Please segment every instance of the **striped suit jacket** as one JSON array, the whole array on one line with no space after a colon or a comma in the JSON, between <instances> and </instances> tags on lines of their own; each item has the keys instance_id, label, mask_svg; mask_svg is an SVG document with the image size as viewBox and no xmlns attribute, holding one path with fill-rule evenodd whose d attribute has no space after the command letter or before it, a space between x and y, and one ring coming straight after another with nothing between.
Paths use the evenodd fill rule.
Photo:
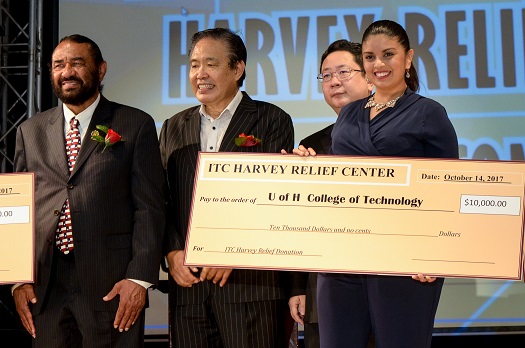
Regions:
<instances>
[{"instance_id":1,"label":"striped suit jacket","mask_svg":"<svg viewBox=\"0 0 525 348\"><path fill-rule=\"evenodd\" d=\"M160 135L161 155L168 183L171 201L167 213L166 252L184 249L193 190L194 178L200 144L200 122L199 105L178 113L164 122ZM277 153L282 149L289 151L293 150L293 124L289 115L273 104L253 100L243 91L243 97L226 131L219 149L222 152L244 152ZM281 299L285 298L285 285L279 271L242 270L238 269L232 272L225 286L218 289L216 294L222 302L245 302ZM209 295L210 287L215 285L210 282L203 282L188 288L170 286L170 305L202 303ZM254 136L262 140L262 145L253 147L239 147L234 144L234 139L241 133Z\"/></svg>"},{"instance_id":2,"label":"striped suit jacket","mask_svg":"<svg viewBox=\"0 0 525 348\"><path fill-rule=\"evenodd\" d=\"M34 172L36 177L35 202L35 247L36 275L35 288L38 301L32 309L34 315L40 312L49 283L55 246L54 237L61 209L67 197L70 204L75 252L75 261L81 288L87 302L94 310L116 311L119 301L118 297L108 302L101 300L119 280L130 278L156 284L162 252L162 244L165 222L165 203L164 180L156 130L153 119L143 111L109 101L103 95L91 119L72 173L68 171L64 135L64 117L61 105L29 118L18 127L15 154L15 172ZM125 140L103 150L104 145L89 139L96 125L105 125L119 133Z\"/></svg>"}]
</instances>

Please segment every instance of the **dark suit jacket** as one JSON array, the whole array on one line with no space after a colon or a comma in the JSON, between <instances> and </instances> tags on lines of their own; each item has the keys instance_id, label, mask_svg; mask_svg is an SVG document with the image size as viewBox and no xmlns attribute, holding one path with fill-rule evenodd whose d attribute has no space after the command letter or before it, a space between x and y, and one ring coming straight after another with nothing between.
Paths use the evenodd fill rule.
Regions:
<instances>
[{"instance_id":1,"label":"dark suit jacket","mask_svg":"<svg viewBox=\"0 0 525 348\"><path fill-rule=\"evenodd\" d=\"M332 124L321 130L308 136L301 141L300 144L308 148L309 147L313 148L317 154L328 154L330 149L331 141L331 134L334 124Z\"/></svg>"},{"instance_id":2,"label":"dark suit jacket","mask_svg":"<svg viewBox=\"0 0 525 348\"><path fill-rule=\"evenodd\" d=\"M290 272L291 282L291 291L290 296L302 295L306 294L306 307L305 320L310 323L317 323L318 321L316 298L316 293L317 273L295 272ZM333 124L307 137L299 143L307 148L311 147L315 150L317 154L328 154L330 149L331 141L331 133L334 125Z\"/></svg>"},{"instance_id":3,"label":"dark suit jacket","mask_svg":"<svg viewBox=\"0 0 525 348\"><path fill-rule=\"evenodd\" d=\"M165 252L184 249L190 211L197 158L200 147L200 123L199 105L178 113L164 122L160 136L161 155L167 178L171 200L171 204L168 210L167 248ZM291 151L293 147L293 126L290 116L273 104L253 100L243 91L243 97L227 129L219 149L222 152L245 152L276 153L283 149ZM246 302L279 299L285 299L284 287L278 271L233 270L225 286L217 291L218 300L225 302ZM170 295L176 304L188 304L201 303L207 298L211 286L216 286L209 282L202 282L189 288L170 286ZM262 144L252 147L237 147L233 141L241 133L254 136L262 140Z\"/></svg>"},{"instance_id":4,"label":"dark suit jacket","mask_svg":"<svg viewBox=\"0 0 525 348\"><path fill-rule=\"evenodd\" d=\"M52 257L55 246L54 237L62 205L69 198L72 222L76 265L82 290L89 304L96 310L115 310L118 306L118 297L108 303L101 300L118 281L127 278L141 280L154 284L158 283L158 276L165 217L164 180L154 119L137 109L111 102L102 97L93 115L82 144L73 172L69 175L65 150L64 129L64 117L61 105L32 117L18 127L15 155L15 172L36 172L35 206L36 232L36 295L39 301L32 307L34 315L39 313L49 284ZM90 139L90 134L96 125L106 125L121 135L125 141L109 147L102 153L103 145Z\"/></svg>"}]
</instances>

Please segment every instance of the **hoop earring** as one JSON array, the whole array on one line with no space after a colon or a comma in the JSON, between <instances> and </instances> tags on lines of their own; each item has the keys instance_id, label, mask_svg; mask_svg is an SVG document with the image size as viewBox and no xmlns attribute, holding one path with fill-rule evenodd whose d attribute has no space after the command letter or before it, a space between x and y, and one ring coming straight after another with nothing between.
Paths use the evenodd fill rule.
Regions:
<instances>
[{"instance_id":1,"label":"hoop earring","mask_svg":"<svg viewBox=\"0 0 525 348\"><path fill-rule=\"evenodd\" d=\"M408 69L407 68L406 73L405 75L407 79L410 78L410 74Z\"/></svg>"}]
</instances>

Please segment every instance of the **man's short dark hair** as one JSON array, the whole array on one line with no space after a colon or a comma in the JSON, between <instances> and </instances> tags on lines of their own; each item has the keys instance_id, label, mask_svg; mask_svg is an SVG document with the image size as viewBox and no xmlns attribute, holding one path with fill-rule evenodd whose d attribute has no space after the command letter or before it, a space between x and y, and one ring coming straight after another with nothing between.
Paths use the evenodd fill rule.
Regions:
<instances>
[{"instance_id":1,"label":"man's short dark hair","mask_svg":"<svg viewBox=\"0 0 525 348\"><path fill-rule=\"evenodd\" d=\"M189 53L190 58L195 46L201 39L208 38L224 42L225 46L228 51L229 63L229 67L233 70L237 63L243 61L246 65L247 57L247 51L244 42L238 34L227 28L212 28L195 33L192 38ZM241 87L246 76L245 70L237 82L239 87Z\"/></svg>"},{"instance_id":2,"label":"man's short dark hair","mask_svg":"<svg viewBox=\"0 0 525 348\"><path fill-rule=\"evenodd\" d=\"M319 69L321 74L322 65L324 61L328 55L334 52L341 51L346 51L352 54L357 64L359 65L360 69L364 71L364 68L362 56L362 47L360 43L351 42L345 39L341 39L335 41L331 43L324 53L323 53L321 57Z\"/></svg>"},{"instance_id":3,"label":"man's short dark hair","mask_svg":"<svg viewBox=\"0 0 525 348\"><path fill-rule=\"evenodd\" d=\"M74 34L72 35L66 36L61 39L59 43L61 43L65 41L69 41L80 44L88 44L90 47L91 54L93 58L96 65L97 66L99 66L104 60L101 51L99 47L94 41L87 37L79 34Z\"/></svg>"}]
</instances>

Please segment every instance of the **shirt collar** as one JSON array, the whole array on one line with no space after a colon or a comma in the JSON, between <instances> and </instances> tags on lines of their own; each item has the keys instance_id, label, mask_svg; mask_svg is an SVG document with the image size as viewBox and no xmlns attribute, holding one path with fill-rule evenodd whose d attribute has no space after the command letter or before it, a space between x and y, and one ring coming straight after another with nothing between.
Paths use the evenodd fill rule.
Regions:
<instances>
[{"instance_id":1,"label":"shirt collar","mask_svg":"<svg viewBox=\"0 0 525 348\"><path fill-rule=\"evenodd\" d=\"M232 115L234 114L242 99L242 93L239 89L236 94L232 100L227 106L221 113L218 118L220 118L225 112L229 112L231 116ZM203 116L211 120L211 116L205 111L205 105L201 104L199 112L200 112L201 116Z\"/></svg>"},{"instance_id":2,"label":"shirt collar","mask_svg":"<svg viewBox=\"0 0 525 348\"><path fill-rule=\"evenodd\" d=\"M71 119L76 116L79 122L82 129L87 129L95 110L99 103L100 99L100 94L98 94L97 99L88 107L80 113L76 115L63 103L63 111L65 119L65 124L66 130L69 130L69 124Z\"/></svg>"}]
</instances>

